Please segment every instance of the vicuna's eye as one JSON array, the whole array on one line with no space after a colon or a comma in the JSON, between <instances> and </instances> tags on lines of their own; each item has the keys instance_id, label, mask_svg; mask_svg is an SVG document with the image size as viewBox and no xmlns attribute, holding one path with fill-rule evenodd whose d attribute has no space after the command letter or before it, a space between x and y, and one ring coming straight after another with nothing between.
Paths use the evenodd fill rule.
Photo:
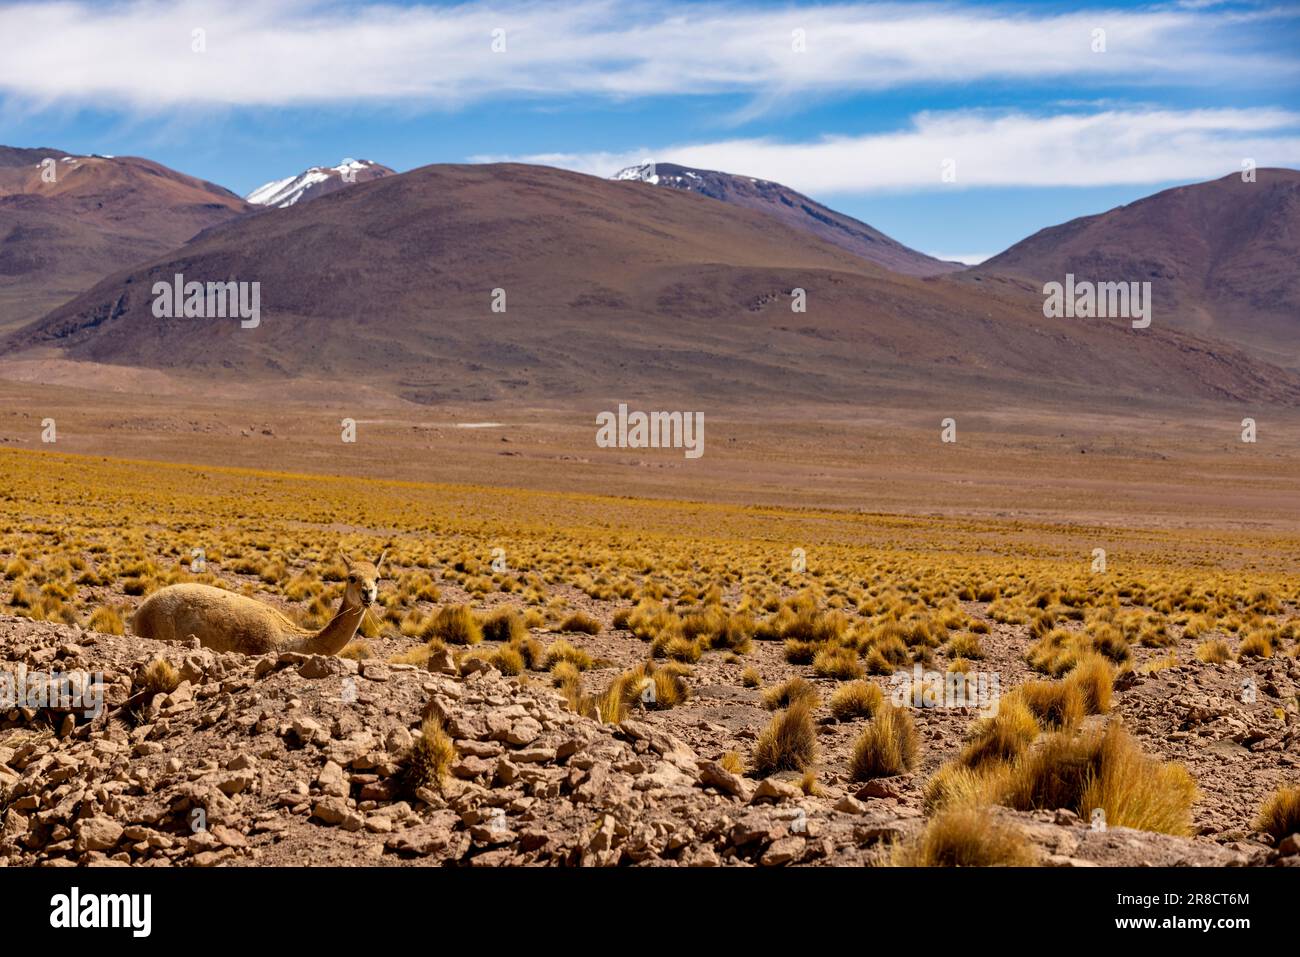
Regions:
<instances>
[{"instance_id":1,"label":"vicuna's eye","mask_svg":"<svg viewBox=\"0 0 1300 957\"><path fill-rule=\"evenodd\" d=\"M355 583L358 581L357 580L356 576L349 576L348 581L351 583Z\"/></svg>"}]
</instances>

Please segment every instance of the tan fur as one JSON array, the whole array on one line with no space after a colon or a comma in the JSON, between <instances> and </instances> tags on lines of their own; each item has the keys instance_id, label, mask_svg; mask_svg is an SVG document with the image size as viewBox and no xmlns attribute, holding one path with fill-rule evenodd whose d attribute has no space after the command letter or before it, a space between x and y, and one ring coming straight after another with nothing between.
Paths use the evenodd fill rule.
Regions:
<instances>
[{"instance_id":1,"label":"tan fur","mask_svg":"<svg viewBox=\"0 0 1300 957\"><path fill-rule=\"evenodd\" d=\"M183 641L196 636L203 646L217 651L253 654L283 651L336 655L353 639L366 611L377 596L381 557L376 563L346 561L349 573L346 589L336 614L319 633L303 629L272 607L248 597L208 585L186 583L168 586L151 595L136 611L131 622L132 632L141 637L165 641Z\"/></svg>"}]
</instances>

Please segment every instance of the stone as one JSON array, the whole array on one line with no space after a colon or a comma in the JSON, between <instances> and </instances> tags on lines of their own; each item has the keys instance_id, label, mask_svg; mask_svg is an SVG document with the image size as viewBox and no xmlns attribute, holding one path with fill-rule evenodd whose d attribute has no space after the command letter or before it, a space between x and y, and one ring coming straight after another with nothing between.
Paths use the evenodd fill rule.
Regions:
<instances>
[{"instance_id":1,"label":"stone","mask_svg":"<svg viewBox=\"0 0 1300 957\"><path fill-rule=\"evenodd\" d=\"M699 782L706 787L713 787L723 792L747 801L751 792L751 785L739 775L729 771L716 761L707 761L700 764L699 769Z\"/></svg>"},{"instance_id":2,"label":"stone","mask_svg":"<svg viewBox=\"0 0 1300 957\"><path fill-rule=\"evenodd\" d=\"M788 782L778 779L769 777L760 782L753 795L752 803L776 803L801 799L805 796L800 788Z\"/></svg>"},{"instance_id":3,"label":"stone","mask_svg":"<svg viewBox=\"0 0 1300 957\"><path fill-rule=\"evenodd\" d=\"M436 674L449 675L455 675L459 674L452 651L448 648L444 648L431 654L428 663L428 670Z\"/></svg>"},{"instance_id":4,"label":"stone","mask_svg":"<svg viewBox=\"0 0 1300 957\"><path fill-rule=\"evenodd\" d=\"M228 796L239 794L251 787L255 779L252 774L242 771L225 775L215 780L216 787L224 794Z\"/></svg>"},{"instance_id":5,"label":"stone","mask_svg":"<svg viewBox=\"0 0 1300 957\"><path fill-rule=\"evenodd\" d=\"M766 866L779 866L799 859L804 853L806 846L806 840L799 836L790 836L776 840L769 846L760 859L760 863Z\"/></svg>"},{"instance_id":6,"label":"stone","mask_svg":"<svg viewBox=\"0 0 1300 957\"><path fill-rule=\"evenodd\" d=\"M311 818L331 826L338 826L347 831L358 831L364 827L365 819L358 813L349 808L341 798L325 798L315 803L312 810Z\"/></svg>"},{"instance_id":7,"label":"stone","mask_svg":"<svg viewBox=\"0 0 1300 957\"><path fill-rule=\"evenodd\" d=\"M867 813L868 809L864 803L849 795L845 795L838 800L833 806L835 810L845 813L856 815L862 815Z\"/></svg>"},{"instance_id":8,"label":"stone","mask_svg":"<svg viewBox=\"0 0 1300 957\"><path fill-rule=\"evenodd\" d=\"M319 773L316 784L323 795L335 797L346 797L349 793L349 784L340 765L331 760L327 760Z\"/></svg>"},{"instance_id":9,"label":"stone","mask_svg":"<svg viewBox=\"0 0 1300 957\"><path fill-rule=\"evenodd\" d=\"M77 823L75 846L78 851L106 850L115 846L122 837L124 830L123 826L110 818L101 816L83 819Z\"/></svg>"}]
</instances>

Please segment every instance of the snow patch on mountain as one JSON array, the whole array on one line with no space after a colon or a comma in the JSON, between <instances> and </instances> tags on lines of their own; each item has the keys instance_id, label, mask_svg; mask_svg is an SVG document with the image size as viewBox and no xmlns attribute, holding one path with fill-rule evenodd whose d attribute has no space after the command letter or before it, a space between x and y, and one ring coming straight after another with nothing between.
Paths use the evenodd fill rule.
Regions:
<instances>
[{"instance_id":1,"label":"snow patch on mountain","mask_svg":"<svg viewBox=\"0 0 1300 957\"><path fill-rule=\"evenodd\" d=\"M336 167L313 167L300 174L267 183L248 194L245 198L250 204L282 208L294 205L313 188L331 179L340 179L346 182L354 182L358 173L377 168L378 164L368 160L347 160Z\"/></svg>"}]
</instances>

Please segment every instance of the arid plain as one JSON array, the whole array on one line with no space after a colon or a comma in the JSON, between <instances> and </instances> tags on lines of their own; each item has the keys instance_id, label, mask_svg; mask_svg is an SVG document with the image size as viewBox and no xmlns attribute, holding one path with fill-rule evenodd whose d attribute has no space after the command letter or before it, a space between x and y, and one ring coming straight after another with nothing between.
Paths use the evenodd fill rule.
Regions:
<instances>
[{"instance_id":1,"label":"arid plain","mask_svg":"<svg viewBox=\"0 0 1300 957\"><path fill-rule=\"evenodd\" d=\"M10 712L0 744L7 790L3 852L12 863L966 863L1290 863L1294 807L1262 808L1297 777L1300 421L1292 410L1260 412L1256 443L1242 442L1243 404L1210 402L1075 413L1062 405L965 407L939 393L923 404L886 394L872 407L785 406L761 417L740 406L705 414L705 455L692 461L678 449L601 449L594 441L599 400L582 409L485 403L428 407L299 383L300 393L197 391L160 379L112 392L54 383L48 366L40 383L0 383L5 655L13 666L103 669L110 718L87 721L56 711ZM145 595L173 581L211 581L269 602L309 629L324 624L343 589L339 550L370 560L386 549L384 581L363 631L341 657L223 655L131 637L128 616ZM951 703L940 690L956 674L992 679L1001 699ZM71 366L67 381L95 382L96 368ZM356 421L356 442L341 441L342 418ZM940 441L944 417L955 419L956 442ZM56 421L56 442L40 441L45 418ZM193 831L195 807L214 825Z\"/></svg>"}]
</instances>

